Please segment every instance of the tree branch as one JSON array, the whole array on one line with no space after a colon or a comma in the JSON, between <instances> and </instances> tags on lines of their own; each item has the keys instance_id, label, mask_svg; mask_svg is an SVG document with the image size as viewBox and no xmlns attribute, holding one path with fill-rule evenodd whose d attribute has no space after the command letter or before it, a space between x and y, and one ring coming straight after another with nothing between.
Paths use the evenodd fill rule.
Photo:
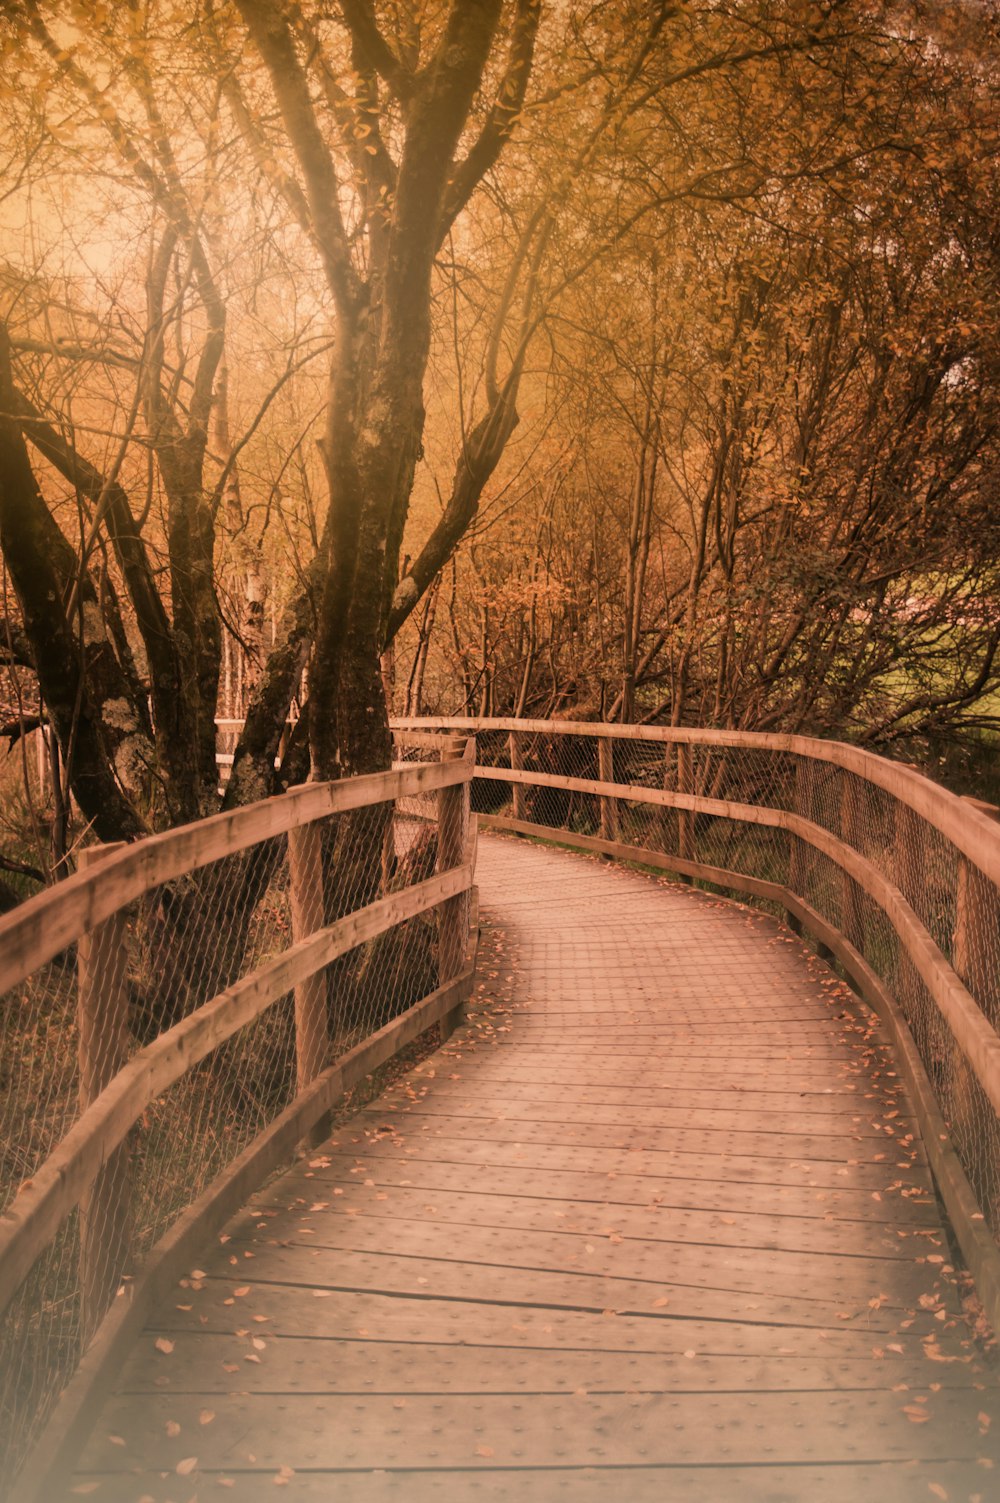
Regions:
<instances>
[{"instance_id":1,"label":"tree branch","mask_svg":"<svg viewBox=\"0 0 1000 1503\"><path fill-rule=\"evenodd\" d=\"M415 81L414 75L393 52L380 31L370 0L341 0L340 9L353 41L367 65L381 76L396 98L402 102L408 99L412 93Z\"/></svg>"}]
</instances>

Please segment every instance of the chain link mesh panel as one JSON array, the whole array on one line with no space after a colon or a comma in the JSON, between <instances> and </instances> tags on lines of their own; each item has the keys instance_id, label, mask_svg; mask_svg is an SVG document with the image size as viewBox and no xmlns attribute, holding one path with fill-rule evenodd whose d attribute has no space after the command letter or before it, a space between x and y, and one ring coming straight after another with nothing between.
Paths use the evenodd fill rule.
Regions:
<instances>
[{"instance_id":1,"label":"chain link mesh panel","mask_svg":"<svg viewBox=\"0 0 1000 1503\"><path fill-rule=\"evenodd\" d=\"M6 1209L54 1151L86 1107L146 1045L310 934L468 859L469 782L328 817L156 887L0 999L0 1212ZM0 1319L0 1474L10 1478L37 1437L97 1325L120 1289L175 1220L318 1073L461 970L466 947L470 896L467 891L356 945L228 1037L151 1100L121 1146L110 1152L82 1203L34 1265Z\"/></svg>"}]
</instances>

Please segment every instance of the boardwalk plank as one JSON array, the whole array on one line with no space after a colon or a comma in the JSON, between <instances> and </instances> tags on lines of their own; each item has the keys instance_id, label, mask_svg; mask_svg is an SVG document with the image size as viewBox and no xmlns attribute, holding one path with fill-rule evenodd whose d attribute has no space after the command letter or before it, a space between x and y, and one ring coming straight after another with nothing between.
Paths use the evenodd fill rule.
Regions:
<instances>
[{"instance_id":1,"label":"boardwalk plank","mask_svg":"<svg viewBox=\"0 0 1000 1503\"><path fill-rule=\"evenodd\" d=\"M566 1122L554 1117L477 1117L470 1113L463 1116L414 1108L393 1108L383 1105L377 1121L406 1135L426 1134L429 1141L437 1133L451 1137L479 1138L493 1143L515 1141L674 1151L705 1152L718 1155L735 1154L844 1163L852 1157L877 1162L911 1152L915 1162L926 1162L922 1147L910 1148L873 1132L863 1133L855 1127L836 1138L826 1134L785 1131L735 1130L611 1122Z\"/></svg>"},{"instance_id":2,"label":"boardwalk plank","mask_svg":"<svg viewBox=\"0 0 1000 1503\"><path fill-rule=\"evenodd\" d=\"M826 1392L741 1395L738 1403L730 1393L673 1393L601 1395L410 1394L398 1400L378 1393L342 1399L325 1395L225 1395L213 1400L214 1422L200 1425L201 1396L151 1393L140 1406L127 1397L111 1402L106 1413L107 1433L125 1439L124 1447L96 1434L82 1459L82 1470L125 1471L134 1455L152 1470L172 1470L193 1452L205 1468L240 1467L322 1469L431 1466L499 1457L510 1466L540 1466L572 1460L578 1465L691 1465L712 1456L725 1464L908 1460L912 1457L975 1461L982 1452L981 1429L964 1393L911 1390L907 1394ZM904 1406L926 1409L927 1423L908 1424ZM179 1434L168 1435L168 1424L180 1425Z\"/></svg>"},{"instance_id":3,"label":"boardwalk plank","mask_svg":"<svg viewBox=\"0 0 1000 1503\"><path fill-rule=\"evenodd\" d=\"M795 1159L731 1153L711 1153L682 1149L650 1150L646 1147L595 1147L533 1141L529 1143L512 1138L497 1142L475 1139L469 1134L451 1137L433 1134L434 1154L425 1158L422 1138L382 1132L378 1122L369 1133L342 1140L311 1167L289 1177L289 1185L331 1182L324 1165L336 1163L338 1148L351 1148L363 1164L383 1163L383 1156L411 1165L457 1165L496 1170L506 1167L517 1173L523 1188L525 1165L560 1176L575 1172L598 1175L610 1181L626 1179L655 1181L696 1179L746 1187L752 1193L765 1185L804 1191L849 1189L869 1197L876 1191L895 1194L888 1188L900 1178L904 1187L934 1198L925 1162L898 1161L885 1152L863 1161L857 1150L850 1159L834 1158ZM887 1182L887 1170L896 1176Z\"/></svg>"},{"instance_id":4,"label":"boardwalk plank","mask_svg":"<svg viewBox=\"0 0 1000 1503\"><path fill-rule=\"evenodd\" d=\"M606 1180L596 1180L580 1188L594 1192L589 1199L569 1199L561 1196L521 1195L484 1191L459 1191L402 1185L383 1173L372 1187L346 1180L341 1190L345 1207L353 1207L368 1219L431 1217L437 1224L574 1231L597 1236L643 1238L667 1242L715 1243L722 1246L773 1247L778 1250L913 1259L912 1249L905 1245L916 1230L882 1222L836 1217L821 1205L812 1217L801 1215L790 1201L783 1216L746 1208L736 1213L708 1207L718 1187L706 1181L697 1191L702 1205L688 1209L669 1204L645 1182L646 1195L632 1203L608 1199ZM277 1217L268 1230L273 1237L293 1236L298 1226L309 1223L322 1233L323 1214L309 1209L320 1203L306 1196L286 1208L261 1207ZM260 1223L257 1209L234 1227L234 1235L245 1236Z\"/></svg>"},{"instance_id":5,"label":"boardwalk plank","mask_svg":"<svg viewBox=\"0 0 1000 1503\"><path fill-rule=\"evenodd\" d=\"M258 1240L318 1251L351 1250L447 1258L459 1237L464 1250L493 1267L576 1268L617 1278L662 1279L667 1268L672 1281L734 1289L778 1292L791 1287L801 1295L847 1299L878 1296L880 1282L891 1276L895 1294L904 1305L935 1292L935 1267L916 1264L912 1250L901 1248L901 1238L882 1239L880 1250L864 1245L862 1227L846 1222L825 1229L832 1246L822 1247L822 1225L805 1237L793 1228L783 1247L775 1224L763 1225L758 1217L740 1233L734 1216L731 1226L717 1216L687 1219L653 1208L630 1224L623 1213L591 1215L589 1228L571 1220L568 1211L557 1219L534 1208L519 1220L514 1212L447 1218L439 1204L422 1195L397 1204L391 1195L372 1213L317 1213L263 1229ZM238 1254L244 1245L237 1236L228 1247ZM765 1272L760 1252L770 1252Z\"/></svg>"},{"instance_id":6,"label":"boardwalk plank","mask_svg":"<svg viewBox=\"0 0 1000 1503\"><path fill-rule=\"evenodd\" d=\"M234 1392L344 1394L545 1393L707 1392L858 1391L886 1388L886 1364L870 1355L849 1359L719 1355L701 1351L696 1360L673 1354L519 1348L511 1346L351 1340L272 1336L268 1327L266 1348L257 1364L243 1360L253 1351L251 1335L198 1331L177 1336L171 1365L151 1347L136 1357L123 1377L130 1393L228 1394ZM927 1363L888 1355L892 1381L918 1391L928 1381ZM966 1367L960 1375L962 1387L971 1388L976 1378ZM180 1379L173 1381L170 1368L182 1369Z\"/></svg>"},{"instance_id":7,"label":"boardwalk plank","mask_svg":"<svg viewBox=\"0 0 1000 1503\"><path fill-rule=\"evenodd\" d=\"M190 1290L178 1290L178 1302L161 1308L136 1353L148 1355L161 1372L163 1386L183 1387L184 1370L165 1358L153 1344L158 1334L184 1332L223 1334L254 1330L259 1323L276 1336L305 1337L324 1342L342 1338L379 1344L385 1341L434 1342L559 1350L680 1354L693 1347L703 1353L738 1356L773 1356L846 1360L864 1358L880 1364L904 1360L926 1361L927 1326L889 1333L873 1329L868 1322L806 1325L789 1322L776 1331L759 1308L740 1318L697 1320L680 1301L648 1308L640 1314L609 1318L601 1311L545 1305L421 1295L406 1297L383 1292L352 1292L346 1313L345 1303L326 1290L303 1297L303 1285L250 1284L245 1306L232 1299L232 1283L207 1279L195 1297ZM950 1372L980 1371L954 1330L936 1335L936 1347Z\"/></svg>"},{"instance_id":8,"label":"boardwalk plank","mask_svg":"<svg viewBox=\"0 0 1000 1503\"><path fill-rule=\"evenodd\" d=\"M930 1467L913 1459L898 1463L731 1467L682 1466L606 1468L590 1467L500 1468L485 1458L472 1469L460 1468L337 1473L298 1471L291 1480L285 1473L230 1469L218 1472L198 1471L195 1482L206 1483L209 1497L226 1496L217 1484L226 1483L240 1503L276 1503L276 1481L294 1486L293 1497L306 1503L453 1503L511 1503L512 1498L540 1503L604 1503L608 1499L625 1499L631 1503L717 1503L853 1503L923 1503L937 1498L986 1500L990 1473L964 1464L937 1462ZM103 1503L135 1503L138 1497L153 1503L174 1503L185 1496L177 1475L142 1472L132 1476L88 1475L85 1481L98 1483L93 1497ZM930 1493L931 1481L942 1491Z\"/></svg>"}]
</instances>

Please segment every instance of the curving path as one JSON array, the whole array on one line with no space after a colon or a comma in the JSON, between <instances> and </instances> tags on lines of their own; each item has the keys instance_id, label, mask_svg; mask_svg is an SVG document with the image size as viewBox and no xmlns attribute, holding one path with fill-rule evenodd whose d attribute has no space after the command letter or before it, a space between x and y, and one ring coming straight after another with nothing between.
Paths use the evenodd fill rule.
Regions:
<instances>
[{"instance_id":1,"label":"curving path","mask_svg":"<svg viewBox=\"0 0 1000 1503\"><path fill-rule=\"evenodd\" d=\"M996 1498L1000 1403L963 1320L923 1150L875 1025L829 972L771 919L671 883L571 854L493 836L480 839L481 907L491 931L471 1021L447 1045L256 1197L144 1336L84 1455L70 1495L112 1500L269 1499L284 1496L335 1503L580 1499L634 1503L899 1503Z\"/></svg>"}]
</instances>

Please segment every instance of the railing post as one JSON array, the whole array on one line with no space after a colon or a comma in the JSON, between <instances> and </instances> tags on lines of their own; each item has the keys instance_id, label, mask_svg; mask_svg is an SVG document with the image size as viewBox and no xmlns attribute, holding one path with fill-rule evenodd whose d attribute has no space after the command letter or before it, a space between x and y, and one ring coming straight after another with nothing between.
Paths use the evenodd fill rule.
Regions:
<instances>
[{"instance_id":1,"label":"railing post","mask_svg":"<svg viewBox=\"0 0 1000 1503\"><path fill-rule=\"evenodd\" d=\"M92 1104L128 1060L127 920L123 911L118 911L77 941L77 969L78 1058L80 1075L79 1098L81 1113ZM127 1144L122 1144L109 1155L80 1204L81 1339L84 1349L114 1299L127 1263L130 1225L130 1182ZM78 867L84 871L124 847L120 842L79 850Z\"/></svg>"},{"instance_id":2,"label":"railing post","mask_svg":"<svg viewBox=\"0 0 1000 1503\"><path fill-rule=\"evenodd\" d=\"M805 899L811 863L810 848L804 840L793 832L789 832L788 887L794 895ZM795 771L793 811L804 819L811 820L814 785L814 766L806 757L799 757L796 762ZM802 934L802 924L796 915L788 913L787 917L789 928L796 934Z\"/></svg>"},{"instance_id":3,"label":"railing post","mask_svg":"<svg viewBox=\"0 0 1000 1503\"><path fill-rule=\"evenodd\" d=\"M524 771L524 740L522 734L515 731L510 731L508 738L510 764L512 771ZM512 812L514 818L522 820L527 819L527 808L526 789L524 784L514 782L512 786Z\"/></svg>"},{"instance_id":4,"label":"railing post","mask_svg":"<svg viewBox=\"0 0 1000 1503\"><path fill-rule=\"evenodd\" d=\"M687 742L677 742L676 746L677 760L677 792L688 795L694 794L693 757L692 745ZM678 855L681 859L694 861L695 857L694 832L694 814L689 810L681 808L678 812ZM683 880L690 883L693 879L685 873Z\"/></svg>"},{"instance_id":5,"label":"railing post","mask_svg":"<svg viewBox=\"0 0 1000 1503\"><path fill-rule=\"evenodd\" d=\"M619 806L617 798L612 796L600 795L600 832L602 838L611 841L617 841L619 836ZM598 735L598 770L599 782L615 783L614 758L614 741L609 737Z\"/></svg>"},{"instance_id":6,"label":"railing post","mask_svg":"<svg viewBox=\"0 0 1000 1503\"><path fill-rule=\"evenodd\" d=\"M288 831L289 883L293 941L298 942L325 926L322 834L319 822L313 822ZM318 1077L328 1063L329 1039L326 972L320 970L298 984L295 990L296 1087L299 1093ZM308 1134L309 1146L318 1146L328 1134L328 1120L324 1116Z\"/></svg>"},{"instance_id":7,"label":"railing post","mask_svg":"<svg viewBox=\"0 0 1000 1503\"><path fill-rule=\"evenodd\" d=\"M439 873L463 864L466 858L471 797L470 783L466 782L440 790L438 798L438 845L437 868ZM462 970L467 938L467 894L461 893L442 903L439 910L438 960L439 984L444 986ZM465 756L469 739L463 732L449 737L442 748L441 761L460 760ZM449 1037L464 1015L464 1004L459 1003L439 1021L441 1042Z\"/></svg>"},{"instance_id":8,"label":"railing post","mask_svg":"<svg viewBox=\"0 0 1000 1503\"><path fill-rule=\"evenodd\" d=\"M862 953L864 948L863 912L858 886L849 873L845 870L842 877L840 929L849 942ZM851 774L842 769L839 773L841 781L840 802L840 821L841 839L853 850L860 852L860 832L861 826L858 804L858 784Z\"/></svg>"},{"instance_id":9,"label":"railing post","mask_svg":"<svg viewBox=\"0 0 1000 1503\"><path fill-rule=\"evenodd\" d=\"M887 874L911 906L920 906L914 900L923 877L923 856L924 834L922 821L915 811L898 799L894 799L894 843L891 869ZM914 997L920 993L921 984L920 977L901 940L896 939L896 958L892 973L892 989L906 1017L910 1018Z\"/></svg>"}]
</instances>

